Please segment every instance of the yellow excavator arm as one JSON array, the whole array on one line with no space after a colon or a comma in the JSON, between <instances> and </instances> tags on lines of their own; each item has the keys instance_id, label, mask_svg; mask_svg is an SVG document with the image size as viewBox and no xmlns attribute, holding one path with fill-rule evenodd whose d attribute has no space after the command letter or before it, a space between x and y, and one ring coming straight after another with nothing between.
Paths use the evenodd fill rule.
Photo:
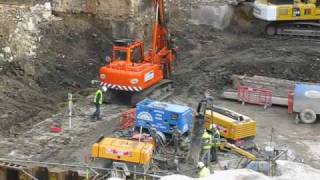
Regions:
<instances>
[{"instance_id":1,"label":"yellow excavator arm","mask_svg":"<svg viewBox=\"0 0 320 180\"><path fill-rule=\"evenodd\" d=\"M220 146L219 146L221 150L232 151L241 155L253 161L256 161L257 160L256 156L238 147L233 144L231 144L227 142L221 142Z\"/></svg>"}]
</instances>

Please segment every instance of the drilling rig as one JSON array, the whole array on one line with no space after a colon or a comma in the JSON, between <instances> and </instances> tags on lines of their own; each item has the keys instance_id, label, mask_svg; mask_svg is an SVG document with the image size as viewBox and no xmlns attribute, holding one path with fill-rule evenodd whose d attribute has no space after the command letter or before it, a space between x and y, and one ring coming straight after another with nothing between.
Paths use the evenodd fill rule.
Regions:
<instances>
[{"instance_id":1,"label":"drilling rig","mask_svg":"<svg viewBox=\"0 0 320 180\"><path fill-rule=\"evenodd\" d=\"M172 81L169 79L174 69L173 67L173 63L175 59L175 50L169 47L169 34L165 20L165 7L164 0L154 0L155 20L154 18L151 49L145 52L144 49L144 42L140 40L126 39L115 40L113 44L111 61L103 67L101 67L99 72L101 85L107 87L109 94L117 92L129 94L131 98L131 104L134 105L138 102L146 97L154 99L161 100L171 95L173 91Z\"/></svg>"}]
</instances>

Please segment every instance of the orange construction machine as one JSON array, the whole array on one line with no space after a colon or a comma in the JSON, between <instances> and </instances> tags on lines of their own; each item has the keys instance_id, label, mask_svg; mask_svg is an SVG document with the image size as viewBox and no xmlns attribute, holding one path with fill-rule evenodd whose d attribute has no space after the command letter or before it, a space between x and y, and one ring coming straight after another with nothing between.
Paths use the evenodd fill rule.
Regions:
<instances>
[{"instance_id":1,"label":"orange construction machine","mask_svg":"<svg viewBox=\"0 0 320 180\"><path fill-rule=\"evenodd\" d=\"M154 145L150 142L141 142L129 140L115 138L111 138L105 137L107 138L102 138L96 143L92 146L91 153L91 157L95 160L94 162L98 163L100 162L104 168L112 168L115 170L121 170L119 171L113 171L111 177L117 177L122 179L126 179L126 177L133 175L131 172L147 173L149 169L152 162L152 158L154 149Z\"/></svg>"},{"instance_id":2,"label":"orange construction machine","mask_svg":"<svg viewBox=\"0 0 320 180\"><path fill-rule=\"evenodd\" d=\"M153 30L152 48L148 51L144 52L144 42L140 40L124 39L114 41L111 60L107 65L100 68L100 77L101 85L107 87L111 93L115 91L129 92L131 96L131 104L134 105L145 97L157 99L163 99L173 93L172 82L168 80L173 70L173 62L175 59L175 50L169 48L169 35L168 30L165 24L165 13L164 0L154 0L155 6L155 18Z\"/></svg>"}]
</instances>

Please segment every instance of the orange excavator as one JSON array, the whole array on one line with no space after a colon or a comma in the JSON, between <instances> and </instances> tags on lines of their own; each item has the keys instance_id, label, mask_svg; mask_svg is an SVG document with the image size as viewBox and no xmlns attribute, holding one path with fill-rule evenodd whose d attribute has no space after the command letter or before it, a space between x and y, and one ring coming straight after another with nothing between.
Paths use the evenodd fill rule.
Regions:
<instances>
[{"instance_id":1,"label":"orange excavator","mask_svg":"<svg viewBox=\"0 0 320 180\"><path fill-rule=\"evenodd\" d=\"M131 104L134 105L138 102L146 97L159 100L163 99L171 95L173 90L172 81L169 80L170 76L173 71L173 61L174 63L176 53L174 49L169 48L169 33L165 23L165 13L164 0L154 0L155 10L155 18L153 28L153 36L151 49L145 52L144 51L144 42L140 40L126 39L122 39L114 41L111 60L108 64L100 68L100 79L101 85L108 88L108 94L116 92L127 93L131 96Z\"/></svg>"}]
</instances>

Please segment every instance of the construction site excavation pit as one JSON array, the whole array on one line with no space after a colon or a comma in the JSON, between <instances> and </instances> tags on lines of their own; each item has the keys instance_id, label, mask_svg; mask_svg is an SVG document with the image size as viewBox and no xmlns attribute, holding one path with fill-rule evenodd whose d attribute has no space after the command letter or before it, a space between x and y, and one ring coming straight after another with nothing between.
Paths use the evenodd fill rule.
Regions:
<instances>
[{"instance_id":1,"label":"construction site excavation pit","mask_svg":"<svg viewBox=\"0 0 320 180\"><path fill-rule=\"evenodd\" d=\"M124 102L124 97L116 103L102 105L101 110L102 121L91 122L90 117L95 110L93 98L98 85L92 85L92 80L98 80L99 68L106 64L106 57L111 55L113 40L121 38L137 38L145 39L147 50L150 46L153 11L152 2L133 3L133 1L112 1L113 3L102 1L96 4L87 3L88 7L76 3L69 6L59 1L35 1L31 3L0 1L0 22L5 25L0 28L0 158L27 160L68 164L85 164L87 157L90 156L91 147L101 135L108 136L113 135L118 125L120 114L132 108ZM269 37L263 34L263 30L266 24L254 18L252 14L252 4L246 3L235 6L221 2L197 1L184 2L176 0L167 3L168 28L179 50L172 79L175 89L174 94L163 101L192 107L195 115L197 104L207 91L214 97L214 105L222 106L248 116L257 121L257 134L254 140L259 147L263 148L268 145L272 133L273 142L288 147L288 160L320 169L318 146L320 134L318 130L320 126L319 122L312 124L296 124L294 115L287 114L287 107L273 106L266 109L260 106L242 104L236 101L230 101L220 98L221 93L230 87L230 79L233 74L252 76L257 75L296 81L318 83L320 76L320 56L319 41L311 39L304 39L297 37ZM62 123L63 132L58 134L50 132L50 125L57 121ZM68 115L68 93L73 93L72 126ZM315 179L320 178L316 170L309 170L313 172ZM281 164L281 169L286 165Z\"/></svg>"}]
</instances>

